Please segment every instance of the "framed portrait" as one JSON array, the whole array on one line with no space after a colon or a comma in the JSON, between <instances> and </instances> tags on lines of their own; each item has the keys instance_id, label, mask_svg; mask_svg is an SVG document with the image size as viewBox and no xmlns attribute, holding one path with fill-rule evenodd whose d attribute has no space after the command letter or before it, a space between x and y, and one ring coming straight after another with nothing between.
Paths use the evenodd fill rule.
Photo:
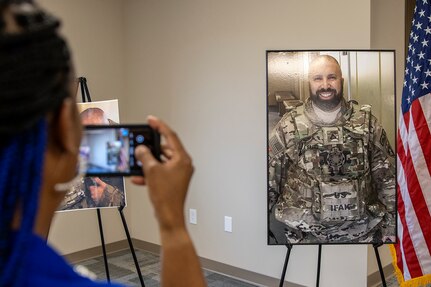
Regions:
<instances>
[{"instance_id":1,"label":"framed portrait","mask_svg":"<svg viewBox=\"0 0 431 287\"><path fill-rule=\"evenodd\" d=\"M113 177L84 177L73 186L67 193L58 211L66 211L96 208L104 208L126 206L126 198L124 180L120 175ZM95 125L99 124L114 125L119 123L119 119L118 100L110 100L106 101L101 101L81 103L77 104L81 119L83 125ZM118 135L99 136L94 142L101 143L96 147L104 151L97 154L107 155L101 158L87 158L88 166L101 169L117 164L121 150L117 141Z\"/></svg>"},{"instance_id":2,"label":"framed portrait","mask_svg":"<svg viewBox=\"0 0 431 287\"><path fill-rule=\"evenodd\" d=\"M268 234L268 245L305 244L353 244L396 243L396 159L394 151L396 134L395 91L395 51L391 50L291 50L287 51L266 51L267 75L267 202Z\"/></svg>"}]
</instances>

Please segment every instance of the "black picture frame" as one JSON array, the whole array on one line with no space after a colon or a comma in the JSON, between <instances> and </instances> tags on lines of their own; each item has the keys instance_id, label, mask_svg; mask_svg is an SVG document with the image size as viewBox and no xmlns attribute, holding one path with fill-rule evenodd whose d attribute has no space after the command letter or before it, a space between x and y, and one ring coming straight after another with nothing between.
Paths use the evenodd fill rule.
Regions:
<instances>
[{"instance_id":1,"label":"black picture frame","mask_svg":"<svg viewBox=\"0 0 431 287\"><path fill-rule=\"evenodd\" d=\"M267 91L266 103L267 121L267 245L348 244L373 244L396 243L397 234L396 195L396 157L392 148L396 148L396 115L395 50L327 50L266 50L266 69ZM297 122L299 116L295 116L292 123L292 113L302 114L306 120L311 100L307 103L310 93L308 74L311 62L316 58L328 58L322 54L334 57L339 64L344 81L341 85L344 98L358 102L350 105L355 114L367 105L371 105L370 111L361 113L371 117L373 126L360 126L374 137L371 145L364 146L365 139L358 139L363 145L350 144L351 136L342 133L347 129L342 125L320 127L314 123L307 122L305 131L289 125ZM369 159L371 154L376 155L375 149L385 159L389 158L390 166L381 176L376 172L358 166L363 165L376 168L376 160ZM319 170L313 174L314 184L307 187L303 182L308 180L310 170ZM390 180L390 184L385 183L384 188L374 188L382 178ZM295 156L289 156L286 151L286 144L294 146ZM312 148L313 152L307 152L309 159L305 159L308 144L321 146ZM307 142L297 139L300 132L304 138L309 137ZM335 196L343 196L343 189L346 196L344 200L331 198ZM308 194L310 200L306 200L297 194ZM325 151L328 146L337 146L333 150ZM359 145L365 151L357 153ZM326 174L317 180L320 172ZM362 182L369 180L371 175L371 184ZM286 171L286 159L290 164ZM330 231L338 228L344 231ZM282 117L285 126L281 127ZM284 135L291 132L289 138ZM328 166L331 171L328 177ZM288 181L294 177L296 181ZM276 157L273 150L277 150ZM372 111L378 108L378 112Z\"/></svg>"}]
</instances>

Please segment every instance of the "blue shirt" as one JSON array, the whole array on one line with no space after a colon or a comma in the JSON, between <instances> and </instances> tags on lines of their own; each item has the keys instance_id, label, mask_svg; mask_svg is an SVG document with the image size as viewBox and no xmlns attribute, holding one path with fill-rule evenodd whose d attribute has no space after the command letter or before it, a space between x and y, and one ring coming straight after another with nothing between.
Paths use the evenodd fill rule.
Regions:
<instances>
[{"instance_id":1,"label":"blue shirt","mask_svg":"<svg viewBox=\"0 0 431 287\"><path fill-rule=\"evenodd\" d=\"M23 281L23 287L31 286L56 287L101 287L105 286L116 287L121 287L121 285L114 284L110 284L106 282L96 282L77 274L69 264L51 248L46 243L46 242L36 235L32 235L29 241L29 243L23 265L23 273L21 273L25 278Z\"/></svg>"}]
</instances>

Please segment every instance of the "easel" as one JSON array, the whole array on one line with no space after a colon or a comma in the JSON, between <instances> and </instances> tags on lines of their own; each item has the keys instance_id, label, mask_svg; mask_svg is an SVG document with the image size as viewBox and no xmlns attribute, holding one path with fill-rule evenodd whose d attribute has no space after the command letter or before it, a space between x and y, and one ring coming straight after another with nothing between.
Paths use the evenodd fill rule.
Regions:
<instances>
[{"instance_id":1,"label":"easel","mask_svg":"<svg viewBox=\"0 0 431 287\"><path fill-rule=\"evenodd\" d=\"M146 287L143 278L133 245L130 235L125 217L123 212L124 206L120 206L118 209L126 235L128 242L130 251L131 251L134 262L139 279L142 287ZM97 208L97 214L99 229L100 236L101 240L104 262L107 281L110 282L110 276L108 263L105 242L101 215L100 208ZM85 77L80 77L79 82L81 89L82 102L92 102L91 98L87 84L87 81Z\"/></svg>"},{"instance_id":2,"label":"easel","mask_svg":"<svg viewBox=\"0 0 431 287\"><path fill-rule=\"evenodd\" d=\"M383 245L382 241L378 243L374 243L373 246L375 253L378 265L381 278L382 282L382 287L387 287L385 278L380 258L380 256L377 248ZM287 247L287 251L285 260L281 277L279 285L279 287L283 287L289 259L291 251L293 247L292 243L285 246ZM321 258L322 252L322 245L324 244L318 244L318 260L316 282L316 287L319 287L320 281Z\"/></svg>"}]
</instances>

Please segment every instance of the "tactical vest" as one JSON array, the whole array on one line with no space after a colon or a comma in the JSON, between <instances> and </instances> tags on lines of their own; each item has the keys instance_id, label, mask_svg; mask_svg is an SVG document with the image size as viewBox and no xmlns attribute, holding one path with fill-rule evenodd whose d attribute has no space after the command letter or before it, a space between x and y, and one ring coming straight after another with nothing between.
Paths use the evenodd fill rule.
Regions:
<instances>
[{"instance_id":1,"label":"tactical vest","mask_svg":"<svg viewBox=\"0 0 431 287\"><path fill-rule=\"evenodd\" d=\"M308 179L308 184L301 185L299 192L302 199L310 204L314 217L324 224L333 224L338 222L353 221L361 219L365 211L365 205L366 191L370 190L369 143L371 110L369 105L359 108L351 107L347 113L333 126L319 126L312 122L304 112L304 106L299 107L290 113L291 118L290 122L294 125L294 136L293 140L298 154L294 156L297 161L298 169L306 172Z\"/></svg>"}]
</instances>

